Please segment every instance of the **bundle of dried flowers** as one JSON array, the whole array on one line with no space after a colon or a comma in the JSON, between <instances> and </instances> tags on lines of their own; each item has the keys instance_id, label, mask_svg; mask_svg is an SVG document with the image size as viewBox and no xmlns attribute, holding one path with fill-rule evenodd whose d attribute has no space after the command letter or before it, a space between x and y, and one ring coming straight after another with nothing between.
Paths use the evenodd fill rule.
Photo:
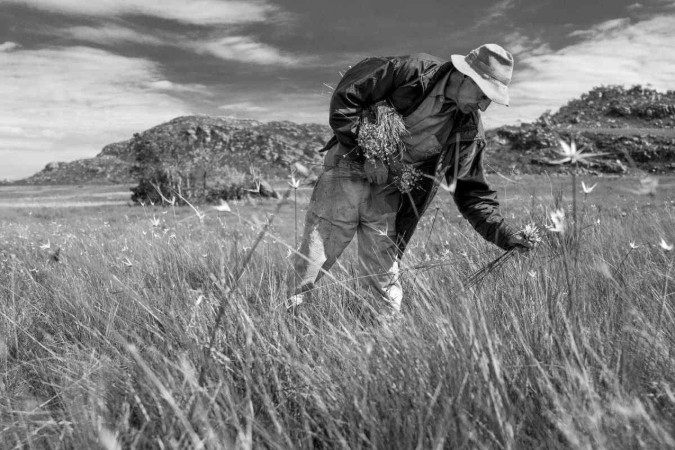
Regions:
<instances>
[{"instance_id":1,"label":"bundle of dried flowers","mask_svg":"<svg viewBox=\"0 0 675 450\"><path fill-rule=\"evenodd\" d=\"M413 189L422 176L421 172L411 165L402 162L401 157L406 148L402 138L407 132L402 118L394 109L382 103L374 108L374 113L369 117L364 117L360 125L357 143L363 151L365 158L376 161L380 161L386 164L393 175L394 183L400 191L406 193Z\"/></svg>"}]
</instances>

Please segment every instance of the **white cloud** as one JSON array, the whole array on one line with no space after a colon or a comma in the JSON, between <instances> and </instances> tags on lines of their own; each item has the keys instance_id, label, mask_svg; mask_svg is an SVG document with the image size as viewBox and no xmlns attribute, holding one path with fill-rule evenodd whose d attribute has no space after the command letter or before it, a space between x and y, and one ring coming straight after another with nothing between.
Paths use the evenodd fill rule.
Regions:
<instances>
[{"instance_id":1,"label":"white cloud","mask_svg":"<svg viewBox=\"0 0 675 450\"><path fill-rule=\"evenodd\" d=\"M612 31L624 29L625 27L631 23L629 18L618 18L603 22L589 29L577 30L569 34L570 37L581 37L591 39L605 34Z\"/></svg>"},{"instance_id":2,"label":"white cloud","mask_svg":"<svg viewBox=\"0 0 675 450\"><path fill-rule=\"evenodd\" d=\"M266 20L269 14L275 12L277 8L262 0L192 0L188 1L182 0L39 0L35 1L17 0L4 0L5 3L15 3L39 9L76 15L83 15L105 17L137 14L151 16L188 23L207 25L258 22Z\"/></svg>"},{"instance_id":3,"label":"white cloud","mask_svg":"<svg viewBox=\"0 0 675 450\"><path fill-rule=\"evenodd\" d=\"M225 60L230 60L263 65L280 65L291 66L300 63L304 58L283 54L276 48L254 40L246 36L229 36L213 41L191 44L190 47L198 53L209 54Z\"/></svg>"},{"instance_id":4,"label":"white cloud","mask_svg":"<svg viewBox=\"0 0 675 450\"><path fill-rule=\"evenodd\" d=\"M3 100L3 106L0 110L0 160L5 160L11 155L21 154L21 171L4 164L0 166L0 178L14 178L29 175L49 161L95 156L105 144L130 138L133 132L140 131L182 114L187 114L187 109L183 103L151 85L163 81L157 65L144 59L123 57L101 50L85 47L71 47L35 50L22 50L0 53L0 96Z\"/></svg>"},{"instance_id":5,"label":"white cloud","mask_svg":"<svg viewBox=\"0 0 675 450\"><path fill-rule=\"evenodd\" d=\"M269 111L269 108L251 102L245 101L241 101L243 102L230 103L219 106L219 110L220 109L234 115L244 113L254 113L265 112Z\"/></svg>"},{"instance_id":6,"label":"white cloud","mask_svg":"<svg viewBox=\"0 0 675 450\"><path fill-rule=\"evenodd\" d=\"M80 26L67 28L59 31L59 33L68 37L88 42L100 44L109 44L125 42L153 45L161 45L166 43L159 38L146 34L140 33L131 29L114 25L105 25L100 27Z\"/></svg>"},{"instance_id":7,"label":"white cloud","mask_svg":"<svg viewBox=\"0 0 675 450\"><path fill-rule=\"evenodd\" d=\"M483 18L479 20L474 24L474 28L476 28L491 24L497 20L503 18L505 14L515 6L515 0L500 0L486 10L483 15Z\"/></svg>"},{"instance_id":8,"label":"white cloud","mask_svg":"<svg viewBox=\"0 0 675 450\"><path fill-rule=\"evenodd\" d=\"M147 87L154 90L179 93L184 93L203 94L208 95L208 88L201 84L182 84L174 83L168 80L155 80L147 83Z\"/></svg>"},{"instance_id":9,"label":"white cloud","mask_svg":"<svg viewBox=\"0 0 675 450\"><path fill-rule=\"evenodd\" d=\"M516 59L513 82L510 88L511 108L490 107L484 116L487 128L507 123L513 123L517 120L531 121L548 109L555 110L569 101L596 86L617 84L630 86L636 84L646 85L659 90L673 89L675 77L675 40L672 32L675 28L675 15L656 17L636 23L610 21L587 30L591 38L555 51L540 51L525 52Z\"/></svg>"},{"instance_id":10,"label":"white cloud","mask_svg":"<svg viewBox=\"0 0 675 450\"><path fill-rule=\"evenodd\" d=\"M9 41L3 42L5 43L0 44L0 52L8 52L16 49L20 46L17 43Z\"/></svg>"},{"instance_id":11,"label":"white cloud","mask_svg":"<svg viewBox=\"0 0 675 450\"><path fill-rule=\"evenodd\" d=\"M291 121L299 123L319 123L328 124L328 111L330 96L319 91L297 92L282 92L263 90L252 92L235 92L234 88L232 93L228 95L230 102L219 107L225 115L262 121Z\"/></svg>"}]
</instances>

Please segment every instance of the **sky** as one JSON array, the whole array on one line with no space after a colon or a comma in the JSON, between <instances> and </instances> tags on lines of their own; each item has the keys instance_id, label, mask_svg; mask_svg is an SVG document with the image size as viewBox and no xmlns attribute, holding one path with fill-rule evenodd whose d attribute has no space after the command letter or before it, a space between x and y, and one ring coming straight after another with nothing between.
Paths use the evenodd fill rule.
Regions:
<instances>
[{"instance_id":1,"label":"sky","mask_svg":"<svg viewBox=\"0 0 675 450\"><path fill-rule=\"evenodd\" d=\"M626 1L620 0L501 0L495 1L415 0L137 0L0 0L0 179L16 179L30 175L52 161L67 161L95 156L105 144L128 139L134 134L181 115L195 114L327 124L331 91L347 68L367 56L392 56L423 52L447 59L453 54L464 54L484 43L498 43L514 54L515 64L510 107L492 106L483 114L486 127L530 121L594 87L608 84L645 85L660 90L675 89L675 0Z\"/></svg>"}]
</instances>

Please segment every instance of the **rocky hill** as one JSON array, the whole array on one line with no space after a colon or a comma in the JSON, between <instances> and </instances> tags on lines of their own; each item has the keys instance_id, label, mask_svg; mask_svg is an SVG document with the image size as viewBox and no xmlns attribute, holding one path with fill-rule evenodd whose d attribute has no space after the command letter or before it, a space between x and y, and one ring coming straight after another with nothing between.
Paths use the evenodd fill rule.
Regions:
<instances>
[{"instance_id":1,"label":"rocky hill","mask_svg":"<svg viewBox=\"0 0 675 450\"><path fill-rule=\"evenodd\" d=\"M227 168L228 173L241 174L249 173L252 168L265 178L288 177L290 166L295 162L300 162L311 168L322 160L318 151L331 136L330 128L319 124L297 124L290 122L272 122L264 123L252 120L198 116L179 117L138 134L131 139L105 146L96 157L69 162L51 162L41 171L19 182L23 184L76 184L99 183L134 183L131 170L136 158L135 143L139 141L152 142L160 151L162 159L171 160L192 157L197 154L208 154L209 165Z\"/></svg>"},{"instance_id":2,"label":"rocky hill","mask_svg":"<svg viewBox=\"0 0 675 450\"><path fill-rule=\"evenodd\" d=\"M607 154L582 167L588 172L625 173L634 170L662 173L675 171L675 90L664 93L636 86L628 89L616 86L596 88L563 106L554 114L547 112L536 121L518 126L507 126L488 131L488 170L521 173L536 173L569 170L565 167L550 165L559 139L574 140L589 151ZM201 116L187 116L177 118L135 135L132 139L108 145L96 157L65 163L50 163L40 172L17 183L35 184L134 183L131 173L139 141L152 142L165 161L193 160L206 153L209 167L218 167L234 177L256 171L263 179L287 178L292 163L298 161L312 168L321 162L319 151L331 134L329 127L316 124L297 124L290 122L261 122L250 120Z\"/></svg>"},{"instance_id":3,"label":"rocky hill","mask_svg":"<svg viewBox=\"0 0 675 450\"><path fill-rule=\"evenodd\" d=\"M574 139L578 146L584 146L587 152L597 152L606 154L583 166L587 172L625 173L634 169L655 173L675 172L675 91L661 92L637 86L627 89L617 85L596 88L563 106L554 114L546 112L537 121L516 126L505 126L489 132L491 145L491 159L496 167L518 172L535 172L567 170L569 168L551 165L551 159L556 159L553 149L557 148L560 137L566 140Z\"/></svg>"}]
</instances>

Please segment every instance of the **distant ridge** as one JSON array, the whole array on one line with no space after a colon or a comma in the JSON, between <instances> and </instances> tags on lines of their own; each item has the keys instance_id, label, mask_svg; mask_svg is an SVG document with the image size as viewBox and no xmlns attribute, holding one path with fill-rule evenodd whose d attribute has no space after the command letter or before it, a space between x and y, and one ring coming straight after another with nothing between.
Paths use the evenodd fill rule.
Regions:
<instances>
[{"instance_id":1,"label":"distant ridge","mask_svg":"<svg viewBox=\"0 0 675 450\"><path fill-rule=\"evenodd\" d=\"M234 172L247 173L252 167L266 178L284 177L288 175L291 164L298 161L311 166L322 161L318 151L331 136L330 127L317 124L298 124L286 121L265 123L254 120L200 116L181 116L139 133L132 139L107 145L96 157L68 162L56 162L47 164L43 170L16 183L23 184L76 184L99 183L131 183L135 182L130 171L135 159L134 148L135 139L153 141L165 157L174 159L183 155L187 158L196 152L204 150L214 154L213 164L227 166Z\"/></svg>"},{"instance_id":2,"label":"distant ridge","mask_svg":"<svg viewBox=\"0 0 675 450\"><path fill-rule=\"evenodd\" d=\"M546 164L560 138L575 140L593 151L609 153L583 169L598 173L624 173L636 169L660 174L675 171L675 91L660 92L642 87L599 86L569 102L554 113L547 112L534 122L515 126L507 126L488 131L488 169L516 173L535 173L566 170L565 168ZM130 170L135 160L134 143L137 139L152 141L167 158L188 158L200 151L211 152L215 157L211 162L238 174L256 171L265 179L287 178L292 163L298 161L315 168L321 163L321 155L317 152L333 134L328 126L316 124L298 124L291 122L261 122L253 120L203 116L183 116L141 132L131 139L107 145L96 157L69 162L48 163L43 170L15 184L43 184L134 183Z\"/></svg>"}]
</instances>

